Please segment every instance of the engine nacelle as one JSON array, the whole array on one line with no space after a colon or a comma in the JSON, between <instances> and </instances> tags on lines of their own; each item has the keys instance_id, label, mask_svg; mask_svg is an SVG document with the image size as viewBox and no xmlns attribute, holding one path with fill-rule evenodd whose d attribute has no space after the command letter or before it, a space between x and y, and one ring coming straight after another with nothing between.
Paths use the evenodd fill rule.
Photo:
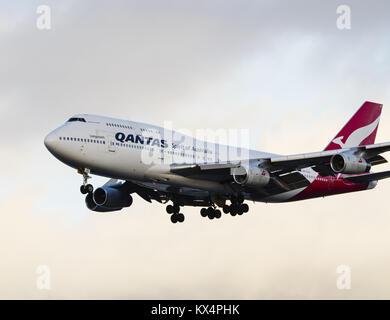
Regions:
<instances>
[{"instance_id":1,"label":"engine nacelle","mask_svg":"<svg viewBox=\"0 0 390 320\"><path fill-rule=\"evenodd\" d=\"M88 209L92 211L99 212L109 212L121 210L123 208L107 208L96 204L93 199L93 195L92 194L88 194L85 199L85 202Z\"/></svg>"},{"instance_id":2,"label":"engine nacelle","mask_svg":"<svg viewBox=\"0 0 390 320\"><path fill-rule=\"evenodd\" d=\"M270 181L270 175L268 171L262 168L260 168L256 165L248 165L244 166L241 166L237 168L234 168L232 172L233 178L236 183L241 185L245 185L257 187L261 187L267 185Z\"/></svg>"},{"instance_id":3,"label":"engine nacelle","mask_svg":"<svg viewBox=\"0 0 390 320\"><path fill-rule=\"evenodd\" d=\"M333 155L330 161L330 165L333 171L337 173L356 174L368 172L371 168L371 164L361 157L358 157L355 155L347 153L341 153Z\"/></svg>"},{"instance_id":4,"label":"engine nacelle","mask_svg":"<svg viewBox=\"0 0 390 320\"><path fill-rule=\"evenodd\" d=\"M114 208L118 209L119 208L128 207L132 204L133 200L129 193L121 189L116 188L112 186L103 186L96 189L93 194L93 200L96 205L101 206L107 208Z\"/></svg>"}]
</instances>

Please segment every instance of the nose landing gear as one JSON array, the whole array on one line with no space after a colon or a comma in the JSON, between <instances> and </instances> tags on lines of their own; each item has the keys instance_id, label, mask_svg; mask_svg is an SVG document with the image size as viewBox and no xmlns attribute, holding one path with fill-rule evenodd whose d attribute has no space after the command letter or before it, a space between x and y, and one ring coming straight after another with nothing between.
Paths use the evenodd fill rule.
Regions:
<instances>
[{"instance_id":1,"label":"nose landing gear","mask_svg":"<svg viewBox=\"0 0 390 320\"><path fill-rule=\"evenodd\" d=\"M91 176L89 176L90 172L90 169L84 169L82 170L78 170L78 174L79 173L83 175L83 183L80 187L80 192L83 194L89 194L93 193L94 188L93 188L92 184L88 184L88 179L91 179Z\"/></svg>"}]
</instances>

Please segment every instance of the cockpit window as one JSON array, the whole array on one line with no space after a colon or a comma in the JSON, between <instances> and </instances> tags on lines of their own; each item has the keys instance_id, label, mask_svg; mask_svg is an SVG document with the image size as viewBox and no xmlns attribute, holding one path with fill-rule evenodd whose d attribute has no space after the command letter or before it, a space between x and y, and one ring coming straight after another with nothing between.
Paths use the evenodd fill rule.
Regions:
<instances>
[{"instance_id":1,"label":"cockpit window","mask_svg":"<svg viewBox=\"0 0 390 320\"><path fill-rule=\"evenodd\" d=\"M70 118L67 122L75 122L76 121L85 122L87 121L83 118L78 118L72 117L74 118Z\"/></svg>"}]
</instances>

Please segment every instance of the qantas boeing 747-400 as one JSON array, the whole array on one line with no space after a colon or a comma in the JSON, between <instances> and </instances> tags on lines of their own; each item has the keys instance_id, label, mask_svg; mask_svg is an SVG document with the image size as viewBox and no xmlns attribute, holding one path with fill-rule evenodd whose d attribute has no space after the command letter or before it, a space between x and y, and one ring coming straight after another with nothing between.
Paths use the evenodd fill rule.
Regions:
<instances>
[{"instance_id":1,"label":"qantas boeing 747-400","mask_svg":"<svg viewBox=\"0 0 390 320\"><path fill-rule=\"evenodd\" d=\"M330 142L323 151L311 153L284 156L208 142L193 138L175 131L152 125L88 114L75 115L64 124L46 136L44 142L48 150L58 159L83 175L83 183L79 190L86 195L85 202L90 211L107 212L120 210L131 205L133 192L149 202L153 200L163 203L169 203L166 208L173 223L184 221L184 216L180 211L183 206L201 206L201 215L210 219L220 218L222 214L218 207L234 216L248 212L249 208L245 200L265 202L288 202L370 189L374 188L379 180L390 177L390 171L374 173L370 171L373 166L388 162L380 154L390 150L390 142L374 144L382 109L382 105L366 101L335 137ZM88 182L91 173L110 178L108 182L95 190Z\"/></svg>"}]
</instances>

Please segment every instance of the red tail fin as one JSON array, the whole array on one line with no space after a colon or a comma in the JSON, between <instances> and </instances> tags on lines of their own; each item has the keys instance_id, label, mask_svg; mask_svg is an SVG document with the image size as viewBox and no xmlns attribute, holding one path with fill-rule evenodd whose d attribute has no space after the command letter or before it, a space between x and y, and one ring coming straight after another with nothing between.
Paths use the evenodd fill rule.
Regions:
<instances>
[{"instance_id":1,"label":"red tail fin","mask_svg":"<svg viewBox=\"0 0 390 320\"><path fill-rule=\"evenodd\" d=\"M382 108L381 104L370 102L365 102L329 144L327 146L324 150L334 150L344 148L348 148L361 145L366 145L375 143L375 140L380 118Z\"/></svg>"}]
</instances>

